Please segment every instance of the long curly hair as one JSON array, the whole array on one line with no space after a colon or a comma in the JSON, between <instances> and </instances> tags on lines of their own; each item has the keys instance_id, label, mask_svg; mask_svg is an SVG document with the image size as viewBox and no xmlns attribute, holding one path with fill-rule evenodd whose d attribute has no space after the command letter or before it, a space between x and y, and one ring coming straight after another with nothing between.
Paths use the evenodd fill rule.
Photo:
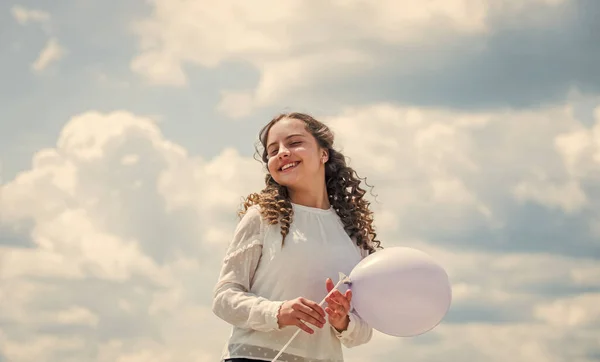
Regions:
<instances>
[{"instance_id":1,"label":"long curly hair","mask_svg":"<svg viewBox=\"0 0 600 362\"><path fill-rule=\"evenodd\" d=\"M268 133L274 124L285 118L303 121L307 130L316 140L320 147L328 150L329 157L325 165L325 179L327 192L331 205L340 218L349 237L356 241L357 245L368 251L370 254L382 248L378 240L373 223L373 213L369 208L370 202L363 198L366 192L361 186L361 181L366 179L360 178L355 170L347 166L345 156L341 153L333 149L334 136L332 131L324 124L307 114L295 112L279 114L260 130L259 139L262 150L257 146L256 151L265 165L269 162L266 147ZM287 187L278 184L267 171L265 179L265 187L262 191L248 195L243 201L240 216L244 215L249 208L254 205L259 205L261 216L271 225L280 224L283 245L293 219L293 210Z\"/></svg>"}]
</instances>

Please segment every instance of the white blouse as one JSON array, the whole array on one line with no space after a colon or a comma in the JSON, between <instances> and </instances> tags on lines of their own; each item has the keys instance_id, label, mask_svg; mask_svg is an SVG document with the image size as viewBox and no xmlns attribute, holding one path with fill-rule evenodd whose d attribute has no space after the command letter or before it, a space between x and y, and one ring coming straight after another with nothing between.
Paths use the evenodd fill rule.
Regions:
<instances>
[{"instance_id":1,"label":"white blouse","mask_svg":"<svg viewBox=\"0 0 600 362\"><path fill-rule=\"evenodd\" d=\"M214 289L213 313L233 326L231 335L223 350L222 358L245 358L271 361L297 330L296 326L278 327L277 314L284 301L302 297L318 303L327 295L325 280L329 277L337 284L339 272L349 275L353 267L369 253L355 244L345 232L342 222L333 209L325 210L296 204L292 204L294 215L283 248L279 225L270 225L262 220L258 206L252 206L242 218L237 227L224 259L219 279ZM349 314L350 322L346 331L339 333L327 321L323 328L307 324L315 333L311 335L302 330L277 361L286 362L343 362L342 344L348 348L366 343L371 339L373 329L352 310ZM344 293L347 288L344 284L339 290Z\"/></svg>"}]
</instances>

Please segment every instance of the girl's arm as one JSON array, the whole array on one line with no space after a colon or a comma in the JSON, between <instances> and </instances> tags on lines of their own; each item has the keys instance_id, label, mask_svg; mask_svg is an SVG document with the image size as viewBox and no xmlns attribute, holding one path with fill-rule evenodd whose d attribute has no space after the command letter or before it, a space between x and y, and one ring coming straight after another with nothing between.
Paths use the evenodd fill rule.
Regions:
<instances>
[{"instance_id":1,"label":"girl's arm","mask_svg":"<svg viewBox=\"0 0 600 362\"><path fill-rule=\"evenodd\" d=\"M230 244L223 262L219 279L214 289L212 309L214 314L234 326L261 331L267 331L278 330L278 313L283 301L271 301L249 292L262 252L263 232L262 219L258 207L251 207L243 217L235 231L233 239Z\"/></svg>"}]
</instances>

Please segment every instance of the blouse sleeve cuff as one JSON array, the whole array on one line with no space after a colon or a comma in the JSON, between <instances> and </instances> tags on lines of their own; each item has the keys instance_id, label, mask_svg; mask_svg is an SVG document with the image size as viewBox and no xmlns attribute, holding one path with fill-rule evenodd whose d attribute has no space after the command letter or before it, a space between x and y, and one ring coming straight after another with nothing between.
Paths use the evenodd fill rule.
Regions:
<instances>
[{"instance_id":1,"label":"blouse sleeve cuff","mask_svg":"<svg viewBox=\"0 0 600 362\"><path fill-rule=\"evenodd\" d=\"M349 323L345 331L339 332L334 328L335 333L337 337L341 339L345 339L351 336L356 326L355 316L351 311L348 315L349 319Z\"/></svg>"},{"instance_id":2,"label":"blouse sleeve cuff","mask_svg":"<svg viewBox=\"0 0 600 362\"><path fill-rule=\"evenodd\" d=\"M267 326L269 329L276 330L280 330L278 319L279 310L284 302L282 301L275 301L271 303L269 304L271 304L266 312L266 320Z\"/></svg>"}]
</instances>

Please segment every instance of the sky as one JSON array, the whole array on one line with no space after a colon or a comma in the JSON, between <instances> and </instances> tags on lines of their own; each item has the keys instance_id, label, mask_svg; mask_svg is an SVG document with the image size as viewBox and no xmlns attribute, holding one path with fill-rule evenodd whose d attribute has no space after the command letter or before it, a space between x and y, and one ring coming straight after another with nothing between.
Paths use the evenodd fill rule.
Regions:
<instances>
[{"instance_id":1,"label":"sky","mask_svg":"<svg viewBox=\"0 0 600 362\"><path fill-rule=\"evenodd\" d=\"M376 332L370 343L344 351L346 361L600 362L600 41L600 3L594 0L436 0L419 2L404 0L290 1L193 0L43 1L0 2L0 362L58 361L139 362L217 361L231 328L211 312L211 300L220 265L238 219L236 215L242 197L263 187L264 167L253 158L258 132L278 112L308 112L331 127L336 136L336 147L373 189L372 204L378 236L384 247L407 246L429 252L447 271L453 287L452 307L439 327L419 337L399 339Z\"/></svg>"}]
</instances>

